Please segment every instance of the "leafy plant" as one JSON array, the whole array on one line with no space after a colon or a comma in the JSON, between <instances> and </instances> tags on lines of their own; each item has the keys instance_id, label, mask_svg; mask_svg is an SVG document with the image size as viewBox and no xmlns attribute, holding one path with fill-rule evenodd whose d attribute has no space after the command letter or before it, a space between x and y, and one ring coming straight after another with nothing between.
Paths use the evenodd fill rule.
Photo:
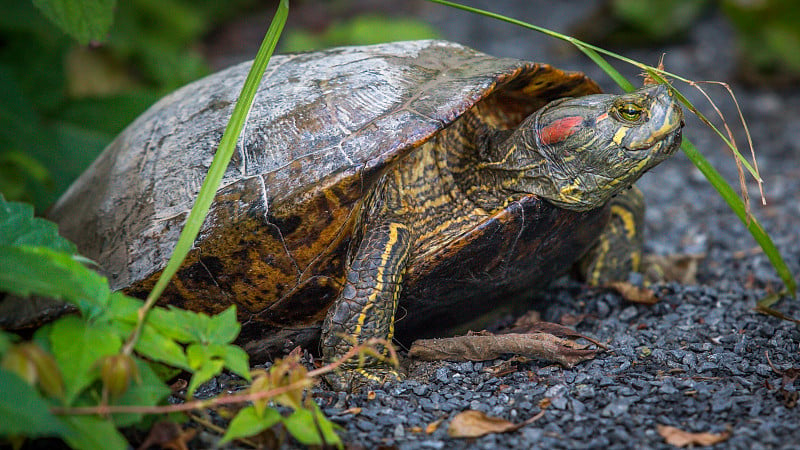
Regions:
<instances>
[{"instance_id":1,"label":"leafy plant","mask_svg":"<svg viewBox=\"0 0 800 450\"><path fill-rule=\"evenodd\" d=\"M95 158L114 137L146 108L165 94L208 73L209 69L195 45L215 24L255 4L258 0L231 0L224 2L209 0L129 0L122 2L111 0L27 0L4 3L0 24L0 179L0 190L7 199L32 202L39 212L44 211ZM77 45L72 35L81 43L90 42L89 46ZM109 28L111 18L115 18L114 26Z\"/></svg>"},{"instance_id":2,"label":"leafy plant","mask_svg":"<svg viewBox=\"0 0 800 450\"><path fill-rule=\"evenodd\" d=\"M0 407L0 433L18 445L23 437L58 436L75 448L126 448L128 444L116 428L139 424L146 414L169 412L169 406L160 406L170 392L154 371L153 364L157 362L192 373L187 392L190 398L200 385L226 369L251 381L247 354L232 343L241 329L233 307L216 316L154 306L157 292L144 304L139 300L110 290L106 279L84 266L72 243L58 236L55 224L35 217L31 206L7 201L0 195L0 290L24 297L34 295L60 299L73 305L81 315L63 317L37 330L32 342L17 342L16 336L0 331L0 379L4 386ZM294 412L285 418L266 404L268 394L233 418L235 427L227 439L259 432L280 421L299 441L310 444L342 444L332 426L309 397L302 401L304 391L311 383L304 369L295 360L293 364L275 364L270 371L256 379L249 391L256 392L279 388L274 401L293 408ZM288 3L283 1L256 60L218 155L231 151L242 126L257 86L287 15ZM205 205L206 211L220 179L213 174L224 172L226 161L216 171L212 168L205 192L212 192ZM193 408L215 406L213 401L189 404ZM11 399L26 399L21 404Z\"/></svg>"}]
</instances>

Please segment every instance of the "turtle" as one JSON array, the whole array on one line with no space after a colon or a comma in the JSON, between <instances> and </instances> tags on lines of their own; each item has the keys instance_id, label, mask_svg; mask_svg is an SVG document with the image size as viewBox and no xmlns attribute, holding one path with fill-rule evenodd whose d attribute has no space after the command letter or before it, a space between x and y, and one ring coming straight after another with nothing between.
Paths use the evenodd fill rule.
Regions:
<instances>
[{"instance_id":1,"label":"turtle","mask_svg":"<svg viewBox=\"0 0 800 450\"><path fill-rule=\"evenodd\" d=\"M547 64L491 56L458 44L437 39L345 47L273 57L263 78L245 128L193 248L161 299L164 303L215 314L235 304L242 327L238 342L254 358L263 360L301 346L319 350L327 362L343 356L353 345L373 337L405 340L436 335L536 290L576 267L592 285L627 277L640 260L644 203L633 183L645 172L674 153L681 141L683 113L667 85L649 85L622 95L602 94L597 84L582 73L564 71ZM122 132L55 204L50 214L64 236L75 242L83 255L97 262L113 289L144 298L165 266L213 156L251 63L241 63L183 87L153 105ZM337 390L392 379L400 375L377 358L347 361L333 382Z\"/></svg>"}]
</instances>

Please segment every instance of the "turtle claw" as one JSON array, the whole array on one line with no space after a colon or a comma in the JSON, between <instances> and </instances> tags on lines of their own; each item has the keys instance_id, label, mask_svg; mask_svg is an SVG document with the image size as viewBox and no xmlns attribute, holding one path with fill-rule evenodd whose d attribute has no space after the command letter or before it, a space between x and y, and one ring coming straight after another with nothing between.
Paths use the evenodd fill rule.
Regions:
<instances>
[{"instance_id":1,"label":"turtle claw","mask_svg":"<svg viewBox=\"0 0 800 450\"><path fill-rule=\"evenodd\" d=\"M324 378L327 383L333 390L349 392L359 392L369 388L381 386L387 383L392 383L402 381L406 376L399 371L390 367L370 367L366 368L360 367L361 368L347 369L327 374Z\"/></svg>"}]
</instances>

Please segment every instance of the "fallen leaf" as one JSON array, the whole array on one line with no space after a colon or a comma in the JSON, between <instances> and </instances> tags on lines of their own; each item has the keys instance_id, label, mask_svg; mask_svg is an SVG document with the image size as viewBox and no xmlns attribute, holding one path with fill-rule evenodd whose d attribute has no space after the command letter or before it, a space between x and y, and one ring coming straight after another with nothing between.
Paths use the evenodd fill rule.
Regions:
<instances>
[{"instance_id":1,"label":"fallen leaf","mask_svg":"<svg viewBox=\"0 0 800 450\"><path fill-rule=\"evenodd\" d=\"M356 415L360 413L361 413L362 409L361 407L352 407L347 409L340 412L339 415L344 415L349 414Z\"/></svg>"},{"instance_id":2,"label":"fallen leaf","mask_svg":"<svg viewBox=\"0 0 800 450\"><path fill-rule=\"evenodd\" d=\"M584 339L601 348L608 349L605 345L596 340L581 334L566 326L550 322L539 321L537 322L520 320L510 329L501 334L523 334L544 333L553 335L561 338Z\"/></svg>"},{"instance_id":3,"label":"fallen leaf","mask_svg":"<svg viewBox=\"0 0 800 450\"><path fill-rule=\"evenodd\" d=\"M493 433L500 433L517 430L522 424L514 424L502 418L492 417L488 416L482 412L474 410L466 410L455 416L450 423L448 430L448 436L456 438L474 438Z\"/></svg>"},{"instance_id":4,"label":"fallen leaf","mask_svg":"<svg viewBox=\"0 0 800 450\"><path fill-rule=\"evenodd\" d=\"M492 417L488 416L482 412L473 410L467 410L456 415L450 423L448 430L448 435L455 438L473 438L482 436L493 433L500 433L514 431L524 426L532 423L544 416L545 411L541 411L523 422L518 424L514 424L502 418Z\"/></svg>"},{"instance_id":5,"label":"fallen leaf","mask_svg":"<svg viewBox=\"0 0 800 450\"><path fill-rule=\"evenodd\" d=\"M657 283L674 281L683 284L697 284L696 278L699 262L705 258L705 254L686 254L658 255L648 254L644 256L640 269L648 283Z\"/></svg>"},{"instance_id":6,"label":"fallen leaf","mask_svg":"<svg viewBox=\"0 0 800 450\"><path fill-rule=\"evenodd\" d=\"M443 418L428 424L425 429L425 433L427 434L431 434L435 432L443 421L445 419Z\"/></svg>"},{"instance_id":7,"label":"fallen leaf","mask_svg":"<svg viewBox=\"0 0 800 450\"><path fill-rule=\"evenodd\" d=\"M442 360L461 361L469 360L482 361L494 359L508 353L540 358L549 361L557 362L566 367L572 367L578 363L595 357L599 350L589 349L574 342L560 338L548 333L532 333L528 334L472 335L455 337L451 338L418 340L413 343L409 351L409 357L419 360L430 361Z\"/></svg>"},{"instance_id":8,"label":"fallen leaf","mask_svg":"<svg viewBox=\"0 0 800 450\"><path fill-rule=\"evenodd\" d=\"M139 449L145 449L154 446L165 449L180 450L187 450L187 443L193 439L197 432L193 427L185 430L179 425L173 422L162 421L156 423L151 427L147 437L144 442L140 445Z\"/></svg>"},{"instance_id":9,"label":"fallen leaf","mask_svg":"<svg viewBox=\"0 0 800 450\"><path fill-rule=\"evenodd\" d=\"M538 403L539 408L543 410L547 408L551 405L551 399L547 397L543 397Z\"/></svg>"},{"instance_id":10,"label":"fallen leaf","mask_svg":"<svg viewBox=\"0 0 800 450\"><path fill-rule=\"evenodd\" d=\"M652 290L636 286L628 282L618 281L609 283L606 285L621 295L626 300L630 302L649 305L653 305L659 301Z\"/></svg>"},{"instance_id":11,"label":"fallen leaf","mask_svg":"<svg viewBox=\"0 0 800 450\"><path fill-rule=\"evenodd\" d=\"M523 364L529 362L531 359L518 355L506 360L504 360L493 366L484 369L484 371L495 377L501 377L516 372L518 369L518 364Z\"/></svg>"},{"instance_id":12,"label":"fallen leaf","mask_svg":"<svg viewBox=\"0 0 800 450\"><path fill-rule=\"evenodd\" d=\"M727 430L719 434L707 433L695 433L687 432L675 427L662 425L657 425L657 431L665 440L669 444L679 447L685 447L691 445L709 446L726 441L730 437L731 432Z\"/></svg>"}]
</instances>

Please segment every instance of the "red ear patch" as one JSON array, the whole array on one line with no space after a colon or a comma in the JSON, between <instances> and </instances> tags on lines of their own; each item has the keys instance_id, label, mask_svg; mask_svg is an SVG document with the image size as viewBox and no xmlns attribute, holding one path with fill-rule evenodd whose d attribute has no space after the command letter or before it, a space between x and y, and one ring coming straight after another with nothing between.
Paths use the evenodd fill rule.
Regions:
<instances>
[{"instance_id":1,"label":"red ear patch","mask_svg":"<svg viewBox=\"0 0 800 450\"><path fill-rule=\"evenodd\" d=\"M572 135L577 127L582 124L584 118L581 116L572 116L559 119L539 130L539 134L540 140L543 144L548 145L554 144L565 140Z\"/></svg>"}]
</instances>

